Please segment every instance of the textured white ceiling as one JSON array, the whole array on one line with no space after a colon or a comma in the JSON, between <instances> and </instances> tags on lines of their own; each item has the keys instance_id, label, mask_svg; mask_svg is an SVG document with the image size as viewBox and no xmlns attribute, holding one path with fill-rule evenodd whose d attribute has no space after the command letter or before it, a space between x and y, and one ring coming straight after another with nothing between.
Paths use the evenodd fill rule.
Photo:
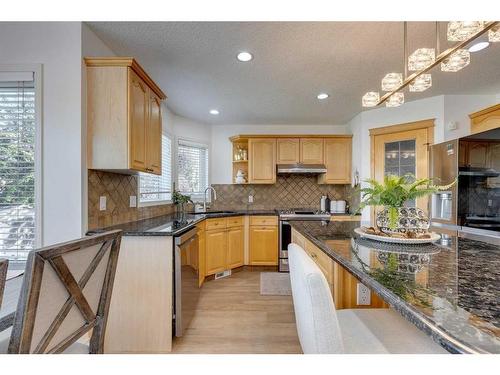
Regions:
<instances>
[{"instance_id":1,"label":"textured white ceiling","mask_svg":"<svg viewBox=\"0 0 500 375\"><path fill-rule=\"evenodd\" d=\"M402 23L396 22L92 22L88 24L103 41L119 55L135 56L168 95L168 106L175 113L198 121L215 124L344 124L361 111L361 97L367 91L379 89L381 79L387 72L402 71L403 61ZM473 54L471 65L457 73L442 73L437 67L433 71L433 88L419 94L406 93L406 101L444 94L500 94L500 42L481 52ZM433 47L435 43L434 23L417 22L409 24L409 52L421 47ZM239 63L234 56L242 49L252 52L255 58L249 63ZM323 102L316 99L318 92L327 92L332 96ZM446 23L442 23L442 48L446 48L445 33ZM214 116L207 112L212 108L220 109L220 116Z\"/></svg>"}]
</instances>

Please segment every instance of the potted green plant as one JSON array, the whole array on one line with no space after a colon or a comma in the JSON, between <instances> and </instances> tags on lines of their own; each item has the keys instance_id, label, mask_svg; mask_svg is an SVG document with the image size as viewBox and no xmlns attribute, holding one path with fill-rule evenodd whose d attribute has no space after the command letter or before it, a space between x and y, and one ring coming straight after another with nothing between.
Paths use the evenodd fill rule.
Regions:
<instances>
[{"instance_id":1,"label":"potted green plant","mask_svg":"<svg viewBox=\"0 0 500 375\"><path fill-rule=\"evenodd\" d=\"M188 195L184 195L177 190L174 190L173 194L172 195L172 202L177 205L178 209L178 211L182 214L186 213L185 212L185 204L190 202L193 203L190 196Z\"/></svg>"},{"instance_id":2,"label":"potted green plant","mask_svg":"<svg viewBox=\"0 0 500 375\"><path fill-rule=\"evenodd\" d=\"M427 178L415 179L413 175L409 174L403 176L389 175L385 176L382 184L374 179L369 179L365 180L370 186L359 189L361 193L361 203L358 212L368 206L382 206L388 211L389 227L393 231L397 226L399 215L399 209L408 201L427 196L439 191L448 190L457 182L455 181L448 185L442 186L432 184L432 180Z\"/></svg>"}]
</instances>

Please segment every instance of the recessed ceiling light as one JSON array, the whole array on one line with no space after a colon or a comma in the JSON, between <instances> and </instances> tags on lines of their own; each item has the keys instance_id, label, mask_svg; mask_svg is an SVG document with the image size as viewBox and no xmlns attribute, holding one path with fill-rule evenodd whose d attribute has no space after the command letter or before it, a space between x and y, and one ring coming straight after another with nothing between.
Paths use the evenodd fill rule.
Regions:
<instances>
[{"instance_id":1,"label":"recessed ceiling light","mask_svg":"<svg viewBox=\"0 0 500 375\"><path fill-rule=\"evenodd\" d=\"M480 51L488 47L490 43L488 42L480 42L473 45L468 49L470 53L471 52L475 52Z\"/></svg>"},{"instance_id":2,"label":"recessed ceiling light","mask_svg":"<svg viewBox=\"0 0 500 375\"><path fill-rule=\"evenodd\" d=\"M325 93L321 93L317 95L317 97L319 100L323 100L328 98L329 96L329 94Z\"/></svg>"},{"instance_id":3,"label":"recessed ceiling light","mask_svg":"<svg viewBox=\"0 0 500 375\"><path fill-rule=\"evenodd\" d=\"M237 54L237 59L242 62L247 62L253 59L253 55L251 53L247 52L241 52Z\"/></svg>"},{"instance_id":4,"label":"recessed ceiling light","mask_svg":"<svg viewBox=\"0 0 500 375\"><path fill-rule=\"evenodd\" d=\"M210 114L215 115L219 115L220 112L216 109L211 109L209 112Z\"/></svg>"}]
</instances>

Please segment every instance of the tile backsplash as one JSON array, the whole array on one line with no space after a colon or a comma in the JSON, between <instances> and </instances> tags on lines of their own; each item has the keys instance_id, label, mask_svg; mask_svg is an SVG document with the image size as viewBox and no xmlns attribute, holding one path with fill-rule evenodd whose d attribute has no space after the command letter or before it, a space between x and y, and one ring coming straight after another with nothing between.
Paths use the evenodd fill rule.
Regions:
<instances>
[{"instance_id":1,"label":"tile backsplash","mask_svg":"<svg viewBox=\"0 0 500 375\"><path fill-rule=\"evenodd\" d=\"M306 207L319 208L320 196L328 194L332 200L346 200L352 209L357 207L359 203L359 194L349 185L318 185L316 176L294 175L277 176L277 182L273 185L247 185L217 184L213 185L217 192L217 199L212 206L212 210L231 209L264 209ZM88 170L88 229L90 230L176 212L173 204L145 207L129 207L129 196L138 196L137 176L90 170ZM107 202L105 211L99 211L99 196L106 196ZM248 195L253 195L254 203L248 204Z\"/></svg>"},{"instance_id":2,"label":"tile backsplash","mask_svg":"<svg viewBox=\"0 0 500 375\"><path fill-rule=\"evenodd\" d=\"M137 180L138 176L113 173L92 170L88 170L88 229L90 230L142 219L158 216L171 213L175 211L175 205L164 205L145 207L129 207L129 197L134 196L138 197L138 185ZM107 206L105 211L99 211L99 196L106 196L107 202Z\"/></svg>"},{"instance_id":3,"label":"tile backsplash","mask_svg":"<svg viewBox=\"0 0 500 375\"><path fill-rule=\"evenodd\" d=\"M283 175L277 177L277 182L273 185L247 185L225 184L214 184L217 194L217 199L212 206L212 209L240 209L244 208L255 209L291 208L304 207L320 208L320 197L328 193L331 200L346 200L351 208L351 210L357 208L359 204L359 193L349 185L321 185L317 183L317 176L309 175ZM254 203L248 204L248 195L253 195Z\"/></svg>"}]
</instances>

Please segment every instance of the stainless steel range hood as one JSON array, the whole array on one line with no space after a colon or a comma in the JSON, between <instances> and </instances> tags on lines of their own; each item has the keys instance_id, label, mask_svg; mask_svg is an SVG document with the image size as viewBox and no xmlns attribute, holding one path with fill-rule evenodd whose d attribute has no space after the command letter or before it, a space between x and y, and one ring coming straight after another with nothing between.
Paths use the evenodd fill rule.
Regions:
<instances>
[{"instance_id":1,"label":"stainless steel range hood","mask_svg":"<svg viewBox=\"0 0 500 375\"><path fill-rule=\"evenodd\" d=\"M277 164L277 173L280 174L319 174L328 172L324 164L305 164L298 163L294 164Z\"/></svg>"}]
</instances>

